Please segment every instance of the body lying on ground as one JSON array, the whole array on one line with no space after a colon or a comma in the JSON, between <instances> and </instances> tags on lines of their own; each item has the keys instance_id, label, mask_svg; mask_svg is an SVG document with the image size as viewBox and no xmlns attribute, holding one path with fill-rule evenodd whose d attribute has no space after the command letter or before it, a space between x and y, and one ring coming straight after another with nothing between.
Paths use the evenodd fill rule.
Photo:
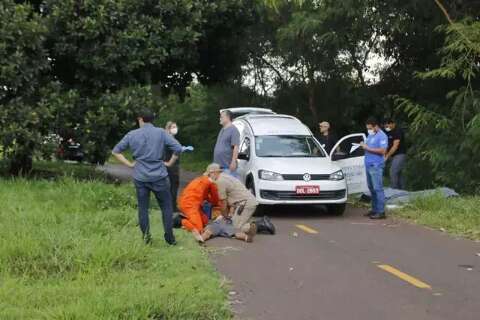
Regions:
<instances>
[{"instance_id":1,"label":"body lying on ground","mask_svg":"<svg viewBox=\"0 0 480 320\"><path fill-rule=\"evenodd\" d=\"M252 242L257 230L274 234L276 229L267 217L262 218L254 222L250 222L251 217L255 211L258 204L255 198L243 185L240 181L223 172L218 164L212 164L207 167L205 174L201 177L194 179L183 191L179 201L179 206L183 215L179 224L187 230L191 232L198 241L203 242L213 237L219 236L226 237L231 237L249 242ZM202 210L204 201L208 201L220 211L220 216L216 217L208 224L208 217Z\"/></svg>"}]
</instances>

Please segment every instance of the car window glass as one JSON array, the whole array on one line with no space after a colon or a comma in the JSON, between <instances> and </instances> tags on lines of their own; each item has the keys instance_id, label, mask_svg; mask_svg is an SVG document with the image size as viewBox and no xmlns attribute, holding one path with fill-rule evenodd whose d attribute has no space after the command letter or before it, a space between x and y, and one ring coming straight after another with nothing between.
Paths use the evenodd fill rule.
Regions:
<instances>
[{"instance_id":1,"label":"car window glass","mask_svg":"<svg viewBox=\"0 0 480 320\"><path fill-rule=\"evenodd\" d=\"M245 138L240 149L240 153L245 154L248 156L250 156L250 140L249 138Z\"/></svg>"},{"instance_id":2,"label":"car window glass","mask_svg":"<svg viewBox=\"0 0 480 320\"><path fill-rule=\"evenodd\" d=\"M312 136L295 136L291 135L283 136L275 136L260 136L256 138L255 149L256 147L256 154L260 157L324 157L326 156L318 144Z\"/></svg>"},{"instance_id":3,"label":"car window glass","mask_svg":"<svg viewBox=\"0 0 480 320\"><path fill-rule=\"evenodd\" d=\"M365 155L364 149L359 146L363 141L363 136L352 136L341 141L335 150L332 150L332 161L360 157Z\"/></svg>"}]
</instances>

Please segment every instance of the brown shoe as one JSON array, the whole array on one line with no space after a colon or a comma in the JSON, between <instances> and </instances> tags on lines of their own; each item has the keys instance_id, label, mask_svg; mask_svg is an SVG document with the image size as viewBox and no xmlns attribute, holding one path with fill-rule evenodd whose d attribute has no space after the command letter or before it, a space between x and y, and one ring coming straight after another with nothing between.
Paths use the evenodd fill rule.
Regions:
<instances>
[{"instance_id":1,"label":"brown shoe","mask_svg":"<svg viewBox=\"0 0 480 320\"><path fill-rule=\"evenodd\" d=\"M255 223L251 223L250 226L250 228L248 232L246 232L246 237L245 241L250 243L253 242L253 239L257 233L257 227Z\"/></svg>"}]
</instances>

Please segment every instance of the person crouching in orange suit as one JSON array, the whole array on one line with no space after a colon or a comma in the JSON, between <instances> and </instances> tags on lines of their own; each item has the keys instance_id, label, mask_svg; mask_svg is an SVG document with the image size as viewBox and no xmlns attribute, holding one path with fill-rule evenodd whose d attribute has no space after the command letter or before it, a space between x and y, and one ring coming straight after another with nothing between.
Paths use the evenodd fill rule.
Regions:
<instances>
[{"instance_id":1,"label":"person crouching in orange suit","mask_svg":"<svg viewBox=\"0 0 480 320\"><path fill-rule=\"evenodd\" d=\"M213 206L219 206L219 198L217 186L208 176L203 175L195 179L188 184L181 194L178 202L178 206L182 213L183 214L182 225L186 230L191 231L194 236L197 240L201 238L201 234L204 228L208 223L208 218L202 210L202 204L206 201L210 202Z\"/></svg>"}]
</instances>

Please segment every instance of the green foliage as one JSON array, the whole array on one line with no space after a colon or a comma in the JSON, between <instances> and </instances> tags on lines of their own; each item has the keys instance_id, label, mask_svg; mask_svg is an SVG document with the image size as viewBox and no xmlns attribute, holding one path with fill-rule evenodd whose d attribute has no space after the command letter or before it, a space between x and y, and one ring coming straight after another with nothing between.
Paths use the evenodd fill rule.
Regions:
<instances>
[{"instance_id":1,"label":"green foliage","mask_svg":"<svg viewBox=\"0 0 480 320\"><path fill-rule=\"evenodd\" d=\"M416 137L413 155L427 161L431 167L430 173L433 173L433 183L451 186L465 192L474 193L480 191L480 92L474 88L474 83L478 83L478 73L480 69L478 62L480 55L480 23L467 20L461 23L457 23L441 30L445 30L447 34L445 45L441 52L443 59L440 67L431 71L417 74L420 79L455 79L458 85L447 93L445 102L437 104L422 104L403 98L397 100L399 108L408 114L411 121L410 130Z\"/></svg>"},{"instance_id":2,"label":"green foliage","mask_svg":"<svg viewBox=\"0 0 480 320\"><path fill-rule=\"evenodd\" d=\"M93 163L104 163L108 158L110 154L109 146L115 145L127 131L131 130L137 127L136 122L136 111L142 108L148 108L158 114L160 113L161 107L159 100L153 94L149 87L137 87L130 87L114 92L107 92L96 99L86 100L87 111L79 126L83 129L80 136L80 141L82 141L89 161Z\"/></svg>"},{"instance_id":3,"label":"green foliage","mask_svg":"<svg viewBox=\"0 0 480 320\"><path fill-rule=\"evenodd\" d=\"M51 43L50 51L54 63L55 73L62 82L89 94L93 93L102 94L108 89L113 90L139 83L145 84L162 82L167 85L170 74L163 71L170 62L183 60L184 64L177 67L189 66L195 58L195 44L200 34L198 30L202 20L202 9L200 1L165 1L159 2L127 0L116 1L108 0L89 0L85 1L63 0L48 0L45 5L49 27L49 36ZM178 69L177 73L183 73L183 69Z\"/></svg>"},{"instance_id":4,"label":"green foliage","mask_svg":"<svg viewBox=\"0 0 480 320\"><path fill-rule=\"evenodd\" d=\"M0 3L0 144L3 150L3 156L9 159L14 165L9 166L12 173L18 173L23 170L28 171L31 167L31 157L35 144L41 137L41 132L50 118L51 112L49 107L39 103L39 88L42 83L42 75L48 68L47 54L44 48L46 29L42 23L39 15L35 14L28 5L15 5L13 1L7 0Z\"/></svg>"},{"instance_id":5,"label":"green foliage","mask_svg":"<svg viewBox=\"0 0 480 320\"><path fill-rule=\"evenodd\" d=\"M76 1L72 0L20 1L6 0L0 5L0 57L1 61L0 116L3 156L10 160L13 174L31 169L32 156L43 136L50 134L73 136L85 145L89 161L103 163L111 147L132 125L134 109L148 106L158 111L159 107L150 91L150 85L161 88L162 93L183 95L194 74L201 80L211 84L230 80L239 74L247 53L243 50L242 41L248 34L247 26L256 17L251 2L234 0L211 2L185 0L149 1L123 0L96 0Z\"/></svg>"},{"instance_id":6,"label":"green foliage","mask_svg":"<svg viewBox=\"0 0 480 320\"><path fill-rule=\"evenodd\" d=\"M164 107L160 113L156 123L159 127L164 127L167 121L176 121L179 127L179 133L176 138L184 145L192 145L195 147L194 158L207 161L211 161L213 157L213 149L218 133L221 128L219 121L219 110L227 107L244 106L256 106L258 99L256 95L250 91L239 87L213 86L207 87L200 84L196 84L187 88L186 95L182 102L176 95L171 95L161 101Z\"/></svg>"},{"instance_id":7,"label":"green foliage","mask_svg":"<svg viewBox=\"0 0 480 320\"><path fill-rule=\"evenodd\" d=\"M151 214L154 239L153 246L144 246L136 222L136 213L133 189L129 185L112 186L97 181L79 182L72 179L64 179L56 182L16 180L0 180L0 194L2 230L0 237L0 273L2 280L0 291L0 318L5 319L224 319L230 319L225 292L221 287L220 281L206 255L186 232L177 232L179 245L174 248L168 247L163 243L160 215L156 209Z\"/></svg>"}]
</instances>

